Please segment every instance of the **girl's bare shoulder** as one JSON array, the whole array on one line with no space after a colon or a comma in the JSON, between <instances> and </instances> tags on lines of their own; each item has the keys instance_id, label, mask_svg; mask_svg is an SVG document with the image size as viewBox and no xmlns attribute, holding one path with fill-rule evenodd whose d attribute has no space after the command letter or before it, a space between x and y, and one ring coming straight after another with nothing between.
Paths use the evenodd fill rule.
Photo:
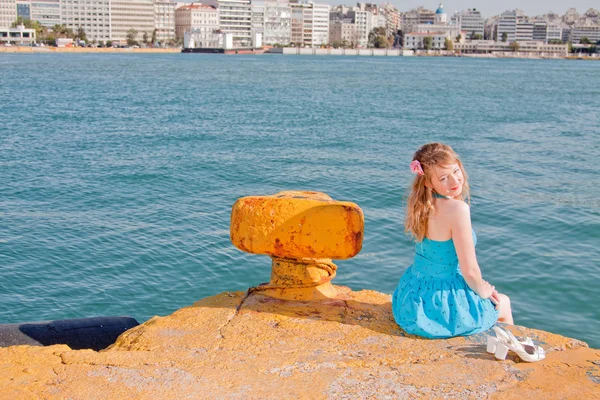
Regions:
<instances>
[{"instance_id":1,"label":"girl's bare shoulder","mask_svg":"<svg viewBox=\"0 0 600 400\"><path fill-rule=\"evenodd\" d=\"M444 202L445 213L446 212L452 216L457 218L466 217L470 217L470 208L468 204L462 200L453 199L449 199Z\"/></svg>"}]
</instances>

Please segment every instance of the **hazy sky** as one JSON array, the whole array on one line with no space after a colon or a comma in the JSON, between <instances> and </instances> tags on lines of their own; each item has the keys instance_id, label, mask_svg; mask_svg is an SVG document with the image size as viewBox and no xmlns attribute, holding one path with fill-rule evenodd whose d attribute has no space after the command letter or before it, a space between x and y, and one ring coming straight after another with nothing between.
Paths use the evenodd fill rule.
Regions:
<instances>
[{"instance_id":1,"label":"hazy sky","mask_svg":"<svg viewBox=\"0 0 600 400\"><path fill-rule=\"evenodd\" d=\"M485 18L500 14L507 10L518 8L524 11L526 15L533 16L543 14L552 11L558 14L563 15L570 8L575 8L579 14L582 14L590 8L600 9L600 0L548 0L544 1L540 0L501 0L491 1L457 0L450 0L448 1L443 1L444 9L448 15L453 14L455 10L459 10L473 8L480 10ZM387 0L389 2L395 5L400 11L404 11L421 6L433 10L437 9L439 1L423 0ZM328 4L343 4L351 6L358 2L357 0L353 2L349 0L312 0ZM386 0L379 0L375 1L363 0L363 2L368 2L380 4Z\"/></svg>"}]
</instances>

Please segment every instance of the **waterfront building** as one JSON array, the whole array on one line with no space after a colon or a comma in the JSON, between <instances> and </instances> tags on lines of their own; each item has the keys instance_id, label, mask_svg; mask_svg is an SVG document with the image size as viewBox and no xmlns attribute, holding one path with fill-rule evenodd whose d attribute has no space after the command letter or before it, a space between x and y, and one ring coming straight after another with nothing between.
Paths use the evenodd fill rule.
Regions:
<instances>
[{"instance_id":1,"label":"waterfront building","mask_svg":"<svg viewBox=\"0 0 600 400\"><path fill-rule=\"evenodd\" d=\"M0 28L4 28L8 29L17 19L17 5L15 0L0 0Z\"/></svg>"},{"instance_id":2,"label":"waterfront building","mask_svg":"<svg viewBox=\"0 0 600 400\"><path fill-rule=\"evenodd\" d=\"M480 40L476 41L469 41L461 43L454 43L454 51L467 54L492 54L509 55L514 53L509 42L501 42L490 40ZM519 48L518 52L521 54L543 57L566 57L568 54L568 46L564 44L546 44L539 41L525 41L519 43Z\"/></svg>"},{"instance_id":3,"label":"waterfront building","mask_svg":"<svg viewBox=\"0 0 600 400\"><path fill-rule=\"evenodd\" d=\"M219 25L222 32L232 34L234 48L252 47L252 9L250 0L216 0L219 11Z\"/></svg>"},{"instance_id":4,"label":"waterfront building","mask_svg":"<svg viewBox=\"0 0 600 400\"><path fill-rule=\"evenodd\" d=\"M448 32L411 32L405 35L404 46L405 49L424 49L424 37L431 37L432 39L431 48L433 49L440 50L445 48L445 43L448 36Z\"/></svg>"},{"instance_id":5,"label":"waterfront building","mask_svg":"<svg viewBox=\"0 0 600 400\"><path fill-rule=\"evenodd\" d=\"M175 31L177 39L183 39L186 32L193 31L196 47L212 47L207 44L215 41L214 32L219 30L219 10L214 6L198 3L192 3L192 4L180 7L175 10Z\"/></svg>"},{"instance_id":6,"label":"waterfront building","mask_svg":"<svg viewBox=\"0 0 600 400\"><path fill-rule=\"evenodd\" d=\"M401 14L401 29L405 32L411 32L416 31L417 25L422 24L433 24L435 21L435 12L421 7L419 7Z\"/></svg>"},{"instance_id":7,"label":"waterfront building","mask_svg":"<svg viewBox=\"0 0 600 400\"><path fill-rule=\"evenodd\" d=\"M38 23L43 26L50 28L62 23L61 10L61 4L60 0L35 0L30 3L30 14L31 20L40 22Z\"/></svg>"},{"instance_id":8,"label":"waterfront building","mask_svg":"<svg viewBox=\"0 0 600 400\"><path fill-rule=\"evenodd\" d=\"M537 20L533 22L533 25L532 40L547 43L548 39L548 23L544 20Z\"/></svg>"},{"instance_id":9,"label":"waterfront building","mask_svg":"<svg viewBox=\"0 0 600 400\"><path fill-rule=\"evenodd\" d=\"M521 42L522 41L532 41L533 39L534 23L529 21L525 19L517 20L515 36L517 41Z\"/></svg>"},{"instance_id":10,"label":"waterfront building","mask_svg":"<svg viewBox=\"0 0 600 400\"><path fill-rule=\"evenodd\" d=\"M254 37L256 33L261 33L259 34L264 35L265 21L265 8L264 3L260 2L255 2L251 4L252 14L252 37Z\"/></svg>"},{"instance_id":11,"label":"waterfront building","mask_svg":"<svg viewBox=\"0 0 600 400\"><path fill-rule=\"evenodd\" d=\"M330 6L326 4L313 3L313 26L312 47L316 47L329 43L329 16Z\"/></svg>"},{"instance_id":12,"label":"waterfront building","mask_svg":"<svg viewBox=\"0 0 600 400\"><path fill-rule=\"evenodd\" d=\"M513 10L514 11L507 11L501 14L500 18L497 23L497 34L496 36L498 41L502 41L503 37L507 37L505 41L509 43L515 41L516 39L517 11Z\"/></svg>"},{"instance_id":13,"label":"waterfront building","mask_svg":"<svg viewBox=\"0 0 600 400\"><path fill-rule=\"evenodd\" d=\"M408 32L411 36L411 42L418 42L422 36L414 35L416 33L428 33L437 35L440 34L444 34L448 38L455 40L461 33L460 25L454 24L448 24L447 18L447 14L444 12L442 3L440 4L434 17L434 24L418 24L416 32ZM442 44L444 46L445 39Z\"/></svg>"},{"instance_id":14,"label":"waterfront building","mask_svg":"<svg viewBox=\"0 0 600 400\"><path fill-rule=\"evenodd\" d=\"M368 46L369 34L376 26L376 20L371 8L368 8L366 3L358 3L358 7L353 7L346 15L354 21L356 32L356 45L365 48Z\"/></svg>"},{"instance_id":15,"label":"waterfront building","mask_svg":"<svg viewBox=\"0 0 600 400\"><path fill-rule=\"evenodd\" d=\"M175 13L176 3L172 0L154 0L154 25L156 32L156 41L166 41L175 38Z\"/></svg>"},{"instance_id":16,"label":"waterfront building","mask_svg":"<svg viewBox=\"0 0 600 400\"><path fill-rule=\"evenodd\" d=\"M298 1L296 2L290 2L291 14L291 42L299 46L310 47L317 47L329 42L329 5L323 4L317 4L310 1Z\"/></svg>"},{"instance_id":17,"label":"waterfront building","mask_svg":"<svg viewBox=\"0 0 600 400\"><path fill-rule=\"evenodd\" d=\"M17 13L17 17L21 17L24 20L31 20L31 0L18 0L16 1ZM0 4L3 1L5 0L0 0Z\"/></svg>"},{"instance_id":18,"label":"waterfront building","mask_svg":"<svg viewBox=\"0 0 600 400\"><path fill-rule=\"evenodd\" d=\"M498 41L502 41L503 35L506 35L506 42L523 41L532 41L534 38L534 22L529 19L521 10L513 10L511 11L507 11L502 14L496 25L496 36ZM540 26L540 35L542 29Z\"/></svg>"},{"instance_id":19,"label":"waterfront building","mask_svg":"<svg viewBox=\"0 0 600 400\"><path fill-rule=\"evenodd\" d=\"M308 4L296 3L290 3L291 15L291 42L297 46L305 46L304 31L304 10L309 7ZM309 33L312 35L312 28Z\"/></svg>"},{"instance_id":20,"label":"waterfront building","mask_svg":"<svg viewBox=\"0 0 600 400\"><path fill-rule=\"evenodd\" d=\"M572 35L573 29L569 27L570 28L564 28L562 31L562 42L564 43L571 42Z\"/></svg>"},{"instance_id":21,"label":"waterfront building","mask_svg":"<svg viewBox=\"0 0 600 400\"><path fill-rule=\"evenodd\" d=\"M386 21L386 28L388 36L392 36L396 35L397 31L401 29L401 15L398 9L389 3L385 3L383 7L385 17Z\"/></svg>"},{"instance_id":22,"label":"waterfront building","mask_svg":"<svg viewBox=\"0 0 600 400\"><path fill-rule=\"evenodd\" d=\"M88 40L101 40L103 41L111 39L110 0L86 0L61 0L61 23L73 30L76 34L79 28L83 29Z\"/></svg>"},{"instance_id":23,"label":"waterfront building","mask_svg":"<svg viewBox=\"0 0 600 400\"><path fill-rule=\"evenodd\" d=\"M572 30L570 39L573 44L580 44L580 40L585 37L593 44L600 42L600 25L595 25L581 26L575 25Z\"/></svg>"},{"instance_id":24,"label":"waterfront building","mask_svg":"<svg viewBox=\"0 0 600 400\"><path fill-rule=\"evenodd\" d=\"M110 0L111 36L111 40L125 43L128 31L134 29L137 33L134 40L141 41L144 33L151 37L152 32L155 28L154 5L153 0Z\"/></svg>"},{"instance_id":25,"label":"waterfront building","mask_svg":"<svg viewBox=\"0 0 600 400\"><path fill-rule=\"evenodd\" d=\"M552 40L558 40L563 41L563 30L560 26L556 25L548 25L547 28L547 42L549 42Z\"/></svg>"},{"instance_id":26,"label":"waterfront building","mask_svg":"<svg viewBox=\"0 0 600 400\"><path fill-rule=\"evenodd\" d=\"M357 41L357 37L356 26L351 18L345 19L330 21L330 30L329 43L337 43L352 47L356 46Z\"/></svg>"},{"instance_id":27,"label":"waterfront building","mask_svg":"<svg viewBox=\"0 0 600 400\"><path fill-rule=\"evenodd\" d=\"M459 27L461 31L467 32L467 37L470 38L476 35L481 35L482 39L484 36L484 31L485 21L481 14L481 12L475 9L469 9L455 13L451 20L453 23Z\"/></svg>"},{"instance_id":28,"label":"waterfront building","mask_svg":"<svg viewBox=\"0 0 600 400\"><path fill-rule=\"evenodd\" d=\"M19 25L15 28L0 28L0 43L9 43L19 45L30 45L36 42L36 33L35 29L28 29L23 26L25 25Z\"/></svg>"},{"instance_id":29,"label":"waterfront building","mask_svg":"<svg viewBox=\"0 0 600 400\"><path fill-rule=\"evenodd\" d=\"M281 44L285 45L291 43L291 9L288 0L270 0L264 2L264 26L263 43L268 45Z\"/></svg>"}]
</instances>

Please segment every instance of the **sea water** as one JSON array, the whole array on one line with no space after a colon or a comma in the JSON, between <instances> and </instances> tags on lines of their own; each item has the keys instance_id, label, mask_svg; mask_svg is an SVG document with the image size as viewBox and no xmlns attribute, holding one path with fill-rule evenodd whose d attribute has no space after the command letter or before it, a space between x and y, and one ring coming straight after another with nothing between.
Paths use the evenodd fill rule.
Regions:
<instances>
[{"instance_id":1,"label":"sea water","mask_svg":"<svg viewBox=\"0 0 600 400\"><path fill-rule=\"evenodd\" d=\"M600 142L600 63L591 61L394 57L260 56L112 54L4 54L0 56L0 177L0 323L128 314L142 322L154 315L166 315L199 299L225 291L241 291L270 279L270 259L266 256L246 254L233 247L228 236L231 205L241 196L271 194L284 190L315 190L358 204L365 212L364 248L354 259L338 261L336 284L391 293L413 256L413 245L403 232L404 203L412 176L408 167L414 150L428 141L450 143L462 157L472 190L471 215L478 238L477 254L484 278L511 297L516 323L584 340L600 348Z\"/></svg>"}]
</instances>

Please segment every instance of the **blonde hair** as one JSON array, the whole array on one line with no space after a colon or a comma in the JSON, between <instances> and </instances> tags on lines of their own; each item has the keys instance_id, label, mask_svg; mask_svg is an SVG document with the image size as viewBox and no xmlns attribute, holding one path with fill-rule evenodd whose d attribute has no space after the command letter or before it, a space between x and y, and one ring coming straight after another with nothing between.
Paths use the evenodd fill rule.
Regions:
<instances>
[{"instance_id":1,"label":"blonde hair","mask_svg":"<svg viewBox=\"0 0 600 400\"><path fill-rule=\"evenodd\" d=\"M423 175L415 175L407 203L405 219L405 231L411 235L417 242L421 242L427 234L429 218L434 209L433 200L433 190L424 184L430 182L434 172L434 167L456 163L460 168L464 178L463 187L460 197L463 201L470 201L470 197L468 181L468 177L459 157L450 146L440 143L428 143L419 148L413 157L413 161L418 160L423 170Z\"/></svg>"}]
</instances>

